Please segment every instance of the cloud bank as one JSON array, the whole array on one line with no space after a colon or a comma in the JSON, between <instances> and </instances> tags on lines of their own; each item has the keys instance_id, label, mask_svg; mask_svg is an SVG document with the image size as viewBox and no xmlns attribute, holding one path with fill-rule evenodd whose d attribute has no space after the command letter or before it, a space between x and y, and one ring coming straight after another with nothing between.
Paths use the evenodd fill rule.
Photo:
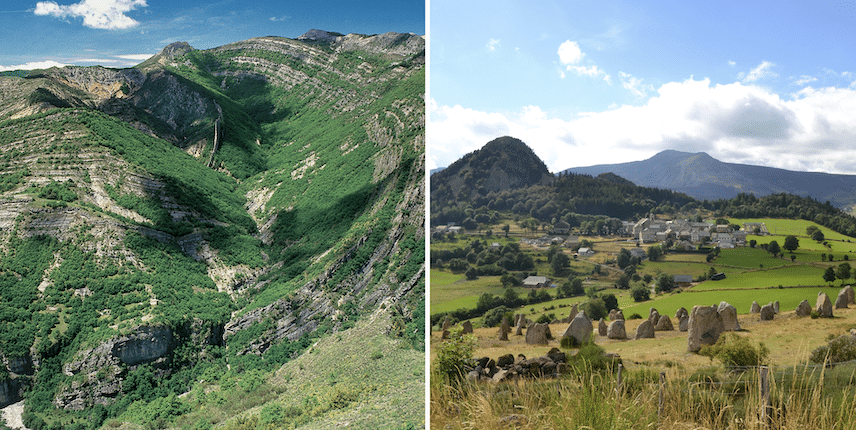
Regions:
<instances>
[{"instance_id":1,"label":"cloud bank","mask_svg":"<svg viewBox=\"0 0 856 430\"><path fill-rule=\"evenodd\" d=\"M43 1L37 3L34 13L41 16L51 16L62 19L69 18L83 18L83 25L94 29L124 29L138 26L138 22L125 14L139 7L147 7L146 0L84 0L71 5L60 5L53 1Z\"/></svg>"},{"instance_id":2,"label":"cloud bank","mask_svg":"<svg viewBox=\"0 0 856 430\"><path fill-rule=\"evenodd\" d=\"M793 170L856 174L856 154L852 150L856 140L856 124L849 113L856 111L856 90L849 88L805 88L785 99L765 88L741 82L712 85L708 79L688 80L663 84L643 106L620 106L604 112L582 114L571 120L551 118L537 106L527 106L519 112L507 115L481 112L457 106L439 106L430 101L429 150L429 168L445 166L499 136L508 135L522 139L544 160L552 171L597 164L608 164L645 159L665 149L707 153L723 161L783 168Z\"/></svg>"}]
</instances>

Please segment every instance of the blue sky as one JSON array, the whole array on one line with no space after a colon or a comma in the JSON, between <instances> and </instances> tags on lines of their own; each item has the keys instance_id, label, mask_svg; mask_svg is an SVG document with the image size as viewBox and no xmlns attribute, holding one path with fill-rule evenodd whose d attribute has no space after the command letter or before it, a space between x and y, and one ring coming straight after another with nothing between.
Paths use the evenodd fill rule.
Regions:
<instances>
[{"instance_id":1,"label":"blue sky","mask_svg":"<svg viewBox=\"0 0 856 430\"><path fill-rule=\"evenodd\" d=\"M215 2L192 0L69 0L39 1L3 0L0 4L0 70L58 64L89 65L98 64L111 67L132 66L157 53L165 46L176 41L186 41L196 48L205 49L255 37L271 35L295 38L312 28L345 33L377 34L392 31L425 34L425 1L403 0L388 0L365 2L334 0L321 3L302 1L262 1L228 0Z\"/></svg>"},{"instance_id":2,"label":"blue sky","mask_svg":"<svg viewBox=\"0 0 856 430\"><path fill-rule=\"evenodd\" d=\"M570 167L641 160L665 149L706 152L724 161L765 165L797 170L856 173L856 81L856 1L789 2L721 2L547 1L536 3L517 1L479 1L457 2L434 0L430 2L429 168L445 166L497 136L510 135L524 140L555 171Z\"/></svg>"}]
</instances>

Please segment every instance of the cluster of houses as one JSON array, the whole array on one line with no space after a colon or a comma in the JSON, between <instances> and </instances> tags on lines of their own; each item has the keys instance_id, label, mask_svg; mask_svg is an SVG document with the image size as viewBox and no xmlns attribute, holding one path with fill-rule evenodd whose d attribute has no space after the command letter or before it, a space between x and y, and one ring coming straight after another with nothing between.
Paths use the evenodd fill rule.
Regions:
<instances>
[{"instance_id":1,"label":"cluster of houses","mask_svg":"<svg viewBox=\"0 0 856 430\"><path fill-rule=\"evenodd\" d=\"M737 246L742 246L746 244L746 238L748 234L769 235L765 223L745 223L742 229L734 230L731 225L718 225L702 222L691 222L687 220L674 220L664 221L648 218L644 218L633 224L629 232L631 236L636 238L641 243L659 243L671 240L679 246L688 250L695 249L698 244L706 244L724 249L731 249Z\"/></svg>"}]
</instances>

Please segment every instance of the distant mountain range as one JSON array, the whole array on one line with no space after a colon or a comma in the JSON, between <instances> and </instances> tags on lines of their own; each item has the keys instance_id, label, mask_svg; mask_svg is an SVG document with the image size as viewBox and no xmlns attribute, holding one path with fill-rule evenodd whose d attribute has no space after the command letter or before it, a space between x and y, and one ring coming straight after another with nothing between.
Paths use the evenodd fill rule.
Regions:
<instances>
[{"instance_id":1,"label":"distant mountain range","mask_svg":"<svg viewBox=\"0 0 856 430\"><path fill-rule=\"evenodd\" d=\"M666 150L646 160L633 162L570 168L562 172L597 176L603 173L614 173L640 186L662 188L684 193L698 199L712 200L733 198L740 193L750 193L758 197L779 193L787 193L802 196L809 196L821 202L828 201L837 207L850 211L856 206L856 176L813 172L803 172L767 167L722 162L705 153L694 153Z\"/></svg>"}]
</instances>

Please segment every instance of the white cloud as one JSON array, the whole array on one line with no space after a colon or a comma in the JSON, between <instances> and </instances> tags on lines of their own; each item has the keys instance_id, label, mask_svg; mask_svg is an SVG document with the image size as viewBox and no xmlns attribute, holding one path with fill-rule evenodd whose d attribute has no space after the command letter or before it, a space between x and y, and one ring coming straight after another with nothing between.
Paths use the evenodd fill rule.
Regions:
<instances>
[{"instance_id":1,"label":"white cloud","mask_svg":"<svg viewBox=\"0 0 856 430\"><path fill-rule=\"evenodd\" d=\"M23 70L43 69L47 69L53 67L59 67L57 68L65 67L67 64L60 63L52 60L36 62L31 62L19 65L5 66L0 65L0 71Z\"/></svg>"},{"instance_id":2,"label":"white cloud","mask_svg":"<svg viewBox=\"0 0 856 430\"><path fill-rule=\"evenodd\" d=\"M751 70L742 80L744 83L749 82L755 82L762 78L773 77L778 76L770 69L775 66L775 64L767 61L763 61L763 62Z\"/></svg>"},{"instance_id":3,"label":"white cloud","mask_svg":"<svg viewBox=\"0 0 856 430\"><path fill-rule=\"evenodd\" d=\"M83 26L99 29L124 29L136 26L138 22L125 14L139 7L147 7L146 0L84 0L71 5L60 5L53 1L46 1L38 2L34 11L35 15L52 16L59 18L78 17L83 18Z\"/></svg>"},{"instance_id":4,"label":"white cloud","mask_svg":"<svg viewBox=\"0 0 856 430\"><path fill-rule=\"evenodd\" d=\"M736 63L737 62L729 60L728 62L729 66L735 67Z\"/></svg>"},{"instance_id":5,"label":"white cloud","mask_svg":"<svg viewBox=\"0 0 856 430\"><path fill-rule=\"evenodd\" d=\"M115 57L127 60L144 61L152 57L155 54L129 54L125 55L118 55Z\"/></svg>"},{"instance_id":6,"label":"white cloud","mask_svg":"<svg viewBox=\"0 0 856 430\"><path fill-rule=\"evenodd\" d=\"M275 22L285 21L286 20L290 18L290 16L289 16L285 15L287 16L277 17L269 17L270 21Z\"/></svg>"},{"instance_id":7,"label":"white cloud","mask_svg":"<svg viewBox=\"0 0 856 430\"><path fill-rule=\"evenodd\" d=\"M647 96L647 92L649 89L653 91L653 87L649 86L647 87L643 84L642 79L633 76L627 73L619 71L619 77L622 83L622 87L628 90L635 96L641 99Z\"/></svg>"},{"instance_id":8,"label":"white cloud","mask_svg":"<svg viewBox=\"0 0 856 430\"><path fill-rule=\"evenodd\" d=\"M811 76L805 75L801 75L800 78L794 81L794 85L802 86L809 83L814 82L818 80L818 78Z\"/></svg>"},{"instance_id":9,"label":"white cloud","mask_svg":"<svg viewBox=\"0 0 856 430\"><path fill-rule=\"evenodd\" d=\"M575 64L581 61L584 55L578 45L575 41L567 40L561 44L558 49L558 54L561 62L566 65L569 64Z\"/></svg>"},{"instance_id":10,"label":"white cloud","mask_svg":"<svg viewBox=\"0 0 856 430\"><path fill-rule=\"evenodd\" d=\"M784 99L767 89L738 82L725 85L711 85L710 80L688 80L681 82L672 82L661 86L645 105L612 107L608 111L583 114L570 121L550 117L536 106L527 106L517 113L501 114L476 111L458 106L450 107L431 104L429 143L429 167L445 166L499 136L508 135L519 138L532 147L553 172L576 166L633 161L647 158L662 150L673 149L691 152L706 152L721 161L779 167L784 169L856 174L856 154L851 150L856 138L856 127L851 112L856 111L856 90L848 88L803 88L794 99Z\"/></svg>"},{"instance_id":11,"label":"white cloud","mask_svg":"<svg viewBox=\"0 0 856 430\"><path fill-rule=\"evenodd\" d=\"M488 50L492 52L496 50L496 49L500 44L500 40L496 39L490 39L486 46Z\"/></svg>"}]
</instances>

